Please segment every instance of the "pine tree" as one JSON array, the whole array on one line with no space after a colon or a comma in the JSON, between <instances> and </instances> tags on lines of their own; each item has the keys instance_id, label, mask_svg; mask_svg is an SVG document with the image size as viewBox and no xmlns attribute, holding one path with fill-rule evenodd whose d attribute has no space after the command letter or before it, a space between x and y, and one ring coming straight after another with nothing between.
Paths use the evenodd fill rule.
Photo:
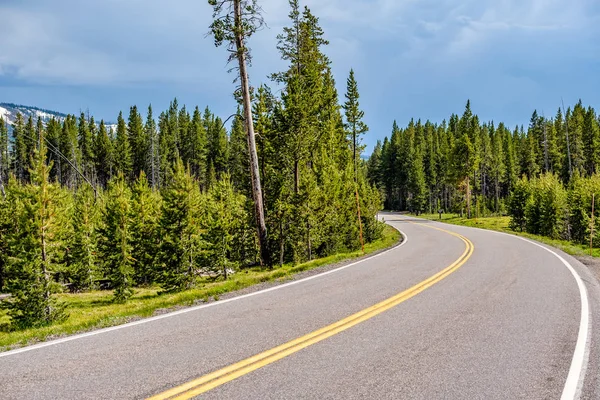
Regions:
<instances>
[{"instance_id":1,"label":"pine tree","mask_svg":"<svg viewBox=\"0 0 600 400\"><path fill-rule=\"evenodd\" d=\"M359 95L353 69L351 69L347 82L347 86L346 101L343 106L345 111L346 121L347 121L345 125L352 144L354 169L356 176L356 172L358 159L362 150L360 143L360 136L364 134L368 131L368 127L362 120L364 117L364 112L360 110L359 101Z\"/></svg>"},{"instance_id":2,"label":"pine tree","mask_svg":"<svg viewBox=\"0 0 600 400\"><path fill-rule=\"evenodd\" d=\"M498 127L498 131L503 131L503 147L505 171L505 175L504 180L506 188L504 194L507 195L512 189L517 179L517 171L518 167L515 155L514 146L513 140L514 138L513 134L501 123Z\"/></svg>"},{"instance_id":3,"label":"pine tree","mask_svg":"<svg viewBox=\"0 0 600 400\"><path fill-rule=\"evenodd\" d=\"M132 181L138 177L139 177L141 171L145 171L147 168L147 163L149 144L148 138L146 135L142 118L135 105L129 108L130 110L127 127L127 134L131 155L131 173L130 180Z\"/></svg>"},{"instance_id":4,"label":"pine tree","mask_svg":"<svg viewBox=\"0 0 600 400\"><path fill-rule=\"evenodd\" d=\"M506 171L505 161L506 157L504 153L503 141L505 133L505 129L503 124L499 124L498 129L492 129L491 148L491 154L490 173L493 180L494 192L493 190L494 198L494 211L499 214L500 210L501 186L505 181Z\"/></svg>"},{"instance_id":5,"label":"pine tree","mask_svg":"<svg viewBox=\"0 0 600 400\"><path fill-rule=\"evenodd\" d=\"M81 186L75 195L74 208L72 223L73 235L71 236L70 251L73 262L72 269L69 274L69 282L71 285L71 290L78 291L93 288L95 281L98 277L98 265L99 261L97 257L98 240L97 233L99 222L99 208L96 202L93 189L87 184Z\"/></svg>"},{"instance_id":6,"label":"pine tree","mask_svg":"<svg viewBox=\"0 0 600 400\"><path fill-rule=\"evenodd\" d=\"M190 160L190 166L192 174L200 181L201 187L206 188L206 180L208 141L207 132L204 126L201 114L198 107L196 106L193 115L190 128L190 145L191 149Z\"/></svg>"},{"instance_id":7,"label":"pine tree","mask_svg":"<svg viewBox=\"0 0 600 400\"><path fill-rule=\"evenodd\" d=\"M155 121L153 117L152 105L149 105L147 115L146 123L144 128L145 130L145 136L148 142L147 164L149 167L148 171L150 183L153 189L159 188L160 184L159 178L160 174L159 138Z\"/></svg>"},{"instance_id":8,"label":"pine tree","mask_svg":"<svg viewBox=\"0 0 600 400\"><path fill-rule=\"evenodd\" d=\"M158 193L153 191L149 185L143 170L133 186L133 194L131 212L132 226L131 247L134 275L136 283L147 285L155 281L156 277L156 263L157 249L159 245L158 225L160 213L161 202L161 198Z\"/></svg>"},{"instance_id":9,"label":"pine tree","mask_svg":"<svg viewBox=\"0 0 600 400\"><path fill-rule=\"evenodd\" d=\"M237 193L235 191L228 174L224 174L223 178L214 184L209 193L210 199L209 203L208 221L205 236L205 241L211 244L209 254L209 262L213 269L221 272L226 280L228 277L228 270L237 267L236 263L231 261L234 257L230 254L234 251L234 243L236 236L240 234L243 229L243 224L246 219L244 204L244 196Z\"/></svg>"},{"instance_id":10,"label":"pine tree","mask_svg":"<svg viewBox=\"0 0 600 400\"><path fill-rule=\"evenodd\" d=\"M90 128L90 125L87 120L84 113L82 112L79 119L78 132L78 144L81 155L81 170L88 179L91 179L94 172L94 137L93 132Z\"/></svg>"},{"instance_id":11,"label":"pine tree","mask_svg":"<svg viewBox=\"0 0 600 400\"><path fill-rule=\"evenodd\" d=\"M118 117L117 124L117 130L114 145L114 164L116 173L122 173L126 179L130 179L133 169L131 144L128 137L127 128L121 112Z\"/></svg>"},{"instance_id":12,"label":"pine tree","mask_svg":"<svg viewBox=\"0 0 600 400\"><path fill-rule=\"evenodd\" d=\"M15 186L13 181L13 185L7 186L2 196L0 196L0 293L4 293L5 283L8 278L7 274L8 270L9 254L9 235L15 233L14 222L14 216L18 211L14 205L11 196L12 193L11 186Z\"/></svg>"},{"instance_id":13,"label":"pine tree","mask_svg":"<svg viewBox=\"0 0 600 400\"><path fill-rule=\"evenodd\" d=\"M60 257L59 250L61 226L59 206L62 200L62 190L49 182L49 171L52 166L46 165L46 147L42 135L32 158L34 169L30 170L31 184L18 189L16 201L13 211L13 217L16 221L16 227L8 236L11 258L8 268L10 277L6 286L12 297L1 305L7 308L13 325L18 328L41 326L65 319L64 305L58 303L52 295L56 289L52 279L52 274L57 268Z\"/></svg>"},{"instance_id":14,"label":"pine tree","mask_svg":"<svg viewBox=\"0 0 600 400\"><path fill-rule=\"evenodd\" d=\"M4 198L6 197L5 190L5 186L8 180L10 168L11 163L9 151L9 143L8 130L4 120L2 116L0 116L0 195Z\"/></svg>"},{"instance_id":15,"label":"pine tree","mask_svg":"<svg viewBox=\"0 0 600 400\"><path fill-rule=\"evenodd\" d=\"M18 180L22 183L26 182L27 166L28 160L27 141L25 137L25 129L22 113L17 113L14 124L13 131L14 143L12 147L13 148L14 172Z\"/></svg>"},{"instance_id":16,"label":"pine tree","mask_svg":"<svg viewBox=\"0 0 600 400\"><path fill-rule=\"evenodd\" d=\"M234 186L237 190L245 195L250 196L251 194L251 184L248 173L249 167L248 162L249 158L248 155L246 135L244 130L243 121L241 116L239 113L234 117L229 142L228 148L229 163L228 170Z\"/></svg>"},{"instance_id":17,"label":"pine tree","mask_svg":"<svg viewBox=\"0 0 600 400\"><path fill-rule=\"evenodd\" d=\"M60 123L57 119L53 118L46 124L46 133L45 138L47 142L48 152L48 163L52 162L52 168L50 171L49 179L54 182L62 183L62 178L61 174L62 170L62 164L64 161L58 153L61 143L61 134L62 128Z\"/></svg>"},{"instance_id":18,"label":"pine tree","mask_svg":"<svg viewBox=\"0 0 600 400\"><path fill-rule=\"evenodd\" d=\"M61 163L62 170L61 170L60 175L62 179L61 183L73 190L78 185L79 177L76 171L72 166L79 168L81 161L81 154L79 150L78 142L77 138L78 134L77 119L72 115L68 115L63 122L61 133L59 151L70 161Z\"/></svg>"},{"instance_id":19,"label":"pine tree","mask_svg":"<svg viewBox=\"0 0 600 400\"><path fill-rule=\"evenodd\" d=\"M227 133L220 118L216 117L213 124L212 129L211 127L209 158L214 170L217 179L219 179L221 175L227 172L228 166L228 148Z\"/></svg>"},{"instance_id":20,"label":"pine tree","mask_svg":"<svg viewBox=\"0 0 600 400\"><path fill-rule=\"evenodd\" d=\"M31 179L30 175L34 165L32 164L37 141L39 137L32 116L29 116L26 123L24 128L24 132L25 154L25 179L28 183Z\"/></svg>"},{"instance_id":21,"label":"pine tree","mask_svg":"<svg viewBox=\"0 0 600 400\"><path fill-rule=\"evenodd\" d=\"M471 199L471 177L476 169L477 162L475 149L472 140L474 129L474 123L470 106L470 102L467 102L465 111L459 123L459 136L456 140L453 150L453 164L454 175L458 182L464 183L465 189L465 198L467 205L467 215L471 219L471 209L470 205Z\"/></svg>"},{"instance_id":22,"label":"pine tree","mask_svg":"<svg viewBox=\"0 0 600 400\"><path fill-rule=\"evenodd\" d=\"M583 145L584 163L584 168L588 177L598 171L598 166L600 162L600 130L598 120L595 112L593 108L589 107L584 116L582 136Z\"/></svg>"},{"instance_id":23,"label":"pine tree","mask_svg":"<svg viewBox=\"0 0 600 400\"><path fill-rule=\"evenodd\" d=\"M161 273L157 278L159 282L165 291L179 291L190 287L193 283L196 275L196 271L203 248L201 237L203 231L200 224L203 201L198 187L194 182L188 170L186 170L181 160L178 160L165 188L162 193L163 201L160 222L161 241L160 260L160 269Z\"/></svg>"},{"instance_id":24,"label":"pine tree","mask_svg":"<svg viewBox=\"0 0 600 400\"><path fill-rule=\"evenodd\" d=\"M100 236L99 240L103 264L114 290L114 301L119 302L125 302L133 293L132 287L134 274L131 239L132 235L131 204L131 192L126 183L124 173L120 172L109 181L105 204L102 215L103 225L99 231Z\"/></svg>"},{"instance_id":25,"label":"pine tree","mask_svg":"<svg viewBox=\"0 0 600 400\"><path fill-rule=\"evenodd\" d=\"M94 153L95 159L94 159L97 178L100 185L105 188L113 175L115 162L113 144L111 138L107 132L105 124L103 120L101 120L98 133L96 137L94 148Z\"/></svg>"},{"instance_id":26,"label":"pine tree","mask_svg":"<svg viewBox=\"0 0 600 400\"><path fill-rule=\"evenodd\" d=\"M381 171L382 167L382 145L380 140L378 140L374 148L371 156L369 157L367 171L368 169L368 178L370 183L380 189L382 188L382 175Z\"/></svg>"}]
</instances>

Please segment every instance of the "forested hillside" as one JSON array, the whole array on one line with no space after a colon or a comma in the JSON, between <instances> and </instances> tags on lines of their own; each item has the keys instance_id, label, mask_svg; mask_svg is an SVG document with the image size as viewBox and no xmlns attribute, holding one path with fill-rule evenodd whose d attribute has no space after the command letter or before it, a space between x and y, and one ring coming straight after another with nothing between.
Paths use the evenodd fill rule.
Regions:
<instances>
[{"instance_id":1,"label":"forested hillside","mask_svg":"<svg viewBox=\"0 0 600 400\"><path fill-rule=\"evenodd\" d=\"M580 102L565 111L559 108L554 118L545 117L534 110L528 127L518 126L511 129L502 123L482 122L473 112L469 101L462 116L454 115L440 124L412 120L404 130L394 123L391 137L377 144L368 162L368 179L383 192L385 208L430 213L439 211L465 213L470 217L498 214L510 214L514 229L581 242L589 240L593 193L597 202L600 195L600 120L593 107L586 107ZM596 215L599 209L598 202L595 207Z\"/></svg>"},{"instance_id":2,"label":"forested hillside","mask_svg":"<svg viewBox=\"0 0 600 400\"><path fill-rule=\"evenodd\" d=\"M13 294L9 301L1 303L7 308L14 327L38 326L67 316L52 294L64 290L80 291L109 286L118 302L127 300L135 286L158 284L166 291L179 291L193 286L198 276L223 276L260 262L252 200L246 123L240 109L232 116L231 127L209 110L182 106L174 99L167 110L158 113L149 106L143 117L136 105L118 115L116 131L83 114L44 123L17 115L10 139L4 121L0 120L0 289ZM286 70L273 73L272 81L281 88L277 97L267 85L260 85L252 94L252 112L268 236L268 247L273 264L296 263L350 249L360 248L359 224L367 242L378 238L382 229L374 216L381 207L379 191L367 182L366 167L360 158L360 136L368 131L359 107L357 82L351 72L345 102L341 106L329 60L324 52L328 43L317 19L308 8L301 9L297 1L291 1L290 26L278 37L281 56L289 65ZM357 218L359 198L361 219Z\"/></svg>"}]
</instances>

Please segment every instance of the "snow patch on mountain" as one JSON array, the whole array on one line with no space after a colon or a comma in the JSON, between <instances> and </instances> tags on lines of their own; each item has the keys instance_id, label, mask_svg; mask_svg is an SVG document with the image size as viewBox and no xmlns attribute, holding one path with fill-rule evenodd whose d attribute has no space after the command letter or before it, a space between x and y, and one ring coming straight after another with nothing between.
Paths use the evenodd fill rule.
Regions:
<instances>
[{"instance_id":1,"label":"snow patch on mountain","mask_svg":"<svg viewBox=\"0 0 600 400\"><path fill-rule=\"evenodd\" d=\"M23 117L24 121L27 121L31 117L35 122L39 119L45 124L49 122L53 118L61 122L67 117L67 114L55 111L43 109L32 106L19 105L11 103L0 103L0 117L2 117L7 124L13 125L19 112ZM106 123L106 128L108 132L112 128L115 132L117 125L112 123Z\"/></svg>"}]
</instances>

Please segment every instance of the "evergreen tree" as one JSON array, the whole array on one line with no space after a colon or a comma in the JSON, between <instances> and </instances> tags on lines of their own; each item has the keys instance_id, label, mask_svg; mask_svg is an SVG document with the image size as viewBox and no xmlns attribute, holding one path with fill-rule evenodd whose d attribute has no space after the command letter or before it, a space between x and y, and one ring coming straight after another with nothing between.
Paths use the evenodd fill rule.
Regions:
<instances>
[{"instance_id":1,"label":"evergreen tree","mask_svg":"<svg viewBox=\"0 0 600 400\"><path fill-rule=\"evenodd\" d=\"M87 178L91 179L94 172L94 140L93 129L92 131L83 111L80 115L78 129L78 144L81 155L81 162L80 166L82 171Z\"/></svg>"},{"instance_id":2,"label":"evergreen tree","mask_svg":"<svg viewBox=\"0 0 600 400\"><path fill-rule=\"evenodd\" d=\"M137 284L142 284L147 285L156 280L156 263L157 249L159 245L158 225L160 213L161 202L161 198L158 193L153 191L149 185L143 170L133 186L133 194L131 212L132 225L131 246L131 251L133 262L134 277Z\"/></svg>"},{"instance_id":3,"label":"evergreen tree","mask_svg":"<svg viewBox=\"0 0 600 400\"><path fill-rule=\"evenodd\" d=\"M505 163L506 157L504 150L503 142L505 133L505 129L503 124L500 124L497 129L494 130L492 126L490 172L491 177L493 181L494 209L496 213L500 213L500 208L501 188L503 183L505 183L506 170L507 168Z\"/></svg>"},{"instance_id":4,"label":"evergreen tree","mask_svg":"<svg viewBox=\"0 0 600 400\"><path fill-rule=\"evenodd\" d=\"M471 211L470 205L471 199L471 177L475 171L475 167L477 163L474 146L472 140L474 129L474 123L469 101L468 100L463 116L460 120L459 125L459 136L456 141L453 148L453 161L454 175L457 181L464 185L465 191L465 197L467 209L467 214L470 219Z\"/></svg>"},{"instance_id":5,"label":"evergreen tree","mask_svg":"<svg viewBox=\"0 0 600 400\"><path fill-rule=\"evenodd\" d=\"M93 288L95 281L98 277L98 269L97 248L98 242L97 233L100 215L99 214L99 208L95 200L94 191L88 184L81 186L75 195L74 210L72 221L72 227L73 233L71 237L69 248L72 255L73 263L69 276L69 281L72 290L77 291Z\"/></svg>"},{"instance_id":6,"label":"evergreen tree","mask_svg":"<svg viewBox=\"0 0 600 400\"><path fill-rule=\"evenodd\" d=\"M45 137L48 144L48 163L53 165L52 166L49 177L51 181L61 183L62 181L62 164L64 161L58 153L58 151L61 145L61 135L62 127L60 123L57 119L53 118L46 124L46 133Z\"/></svg>"},{"instance_id":7,"label":"evergreen tree","mask_svg":"<svg viewBox=\"0 0 600 400\"><path fill-rule=\"evenodd\" d=\"M123 173L124 177L128 179L131 177L133 165L132 164L132 156L131 143L128 137L127 128L121 112L118 117L117 124L117 130L114 145L114 164L116 173Z\"/></svg>"},{"instance_id":8,"label":"evergreen tree","mask_svg":"<svg viewBox=\"0 0 600 400\"><path fill-rule=\"evenodd\" d=\"M59 209L63 197L61 189L49 182L49 171L52 166L46 165L46 148L44 140L40 137L39 146L34 151L33 163L34 169L30 170L32 184L17 188L16 203L12 211L16 229L8 233L8 242L11 256L8 268L9 279L6 286L12 297L7 301L3 302L2 306L7 308L13 325L18 328L41 326L66 318L63 305L58 303L52 295L57 290L52 280L52 274L58 267L60 256L61 213Z\"/></svg>"},{"instance_id":9,"label":"evergreen tree","mask_svg":"<svg viewBox=\"0 0 600 400\"><path fill-rule=\"evenodd\" d=\"M13 133L14 143L12 147L13 148L14 172L18 180L22 183L26 181L28 170L27 172L28 158L29 156L27 148L27 143L28 141L25 137L25 129L23 117L21 113L17 113L13 129Z\"/></svg>"},{"instance_id":10,"label":"evergreen tree","mask_svg":"<svg viewBox=\"0 0 600 400\"><path fill-rule=\"evenodd\" d=\"M362 150L360 144L360 136L364 134L368 131L368 127L362 120L364 116L364 112L359 107L359 95L353 69L351 69L347 82L347 86L346 101L343 107L345 111L346 119L346 128L349 134L350 140L352 144L354 169L356 174L356 166Z\"/></svg>"},{"instance_id":11,"label":"evergreen tree","mask_svg":"<svg viewBox=\"0 0 600 400\"><path fill-rule=\"evenodd\" d=\"M211 244L208 256L209 262L213 269L221 272L225 279L227 279L229 269L237 267L237 263L233 262L232 254L234 250L235 239L243 228L243 224L246 219L244 204L244 196L236 193L228 175L226 173L222 179L215 183L209 192L210 200L208 204L210 208L205 236L205 241Z\"/></svg>"},{"instance_id":12,"label":"evergreen tree","mask_svg":"<svg viewBox=\"0 0 600 400\"><path fill-rule=\"evenodd\" d=\"M145 171L147 168L147 163L149 148L149 142L144 128L144 124L141 116L136 106L131 106L127 126L127 134L129 143L131 158L131 182L139 176L141 171Z\"/></svg>"},{"instance_id":13,"label":"evergreen tree","mask_svg":"<svg viewBox=\"0 0 600 400\"><path fill-rule=\"evenodd\" d=\"M146 123L144 128L145 132L145 136L148 142L148 153L146 158L147 160L149 178L152 188L155 189L160 186L159 180L160 172L159 140L159 138L155 120L154 121L152 106L149 104L147 115Z\"/></svg>"},{"instance_id":14,"label":"evergreen tree","mask_svg":"<svg viewBox=\"0 0 600 400\"><path fill-rule=\"evenodd\" d=\"M582 136L584 160L584 168L587 176L591 176L598 171L598 165L600 162L600 130L596 114L593 108L589 107L584 116Z\"/></svg>"},{"instance_id":15,"label":"evergreen tree","mask_svg":"<svg viewBox=\"0 0 600 400\"><path fill-rule=\"evenodd\" d=\"M248 155L246 135L244 130L243 121L241 116L239 113L234 117L228 147L229 165L228 169L235 188L240 192L247 196L251 196L251 184L248 173L249 169L248 161L249 159Z\"/></svg>"},{"instance_id":16,"label":"evergreen tree","mask_svg":"<svg viewBox=\"0 0 600 400\"><path fill-rule=\"evenodd\" d=\"M177 160L167 186L163 191L163 198L160 222L161 241L160 264L161 275L158 276L158 280L165 291L179 291L190 287L194 281L198 264L204 247L201 238L203 231L201 224L202 216L203 201L198 187L194 182L188 170L186 170L181 160Z\"/></svg>"},{"instance_id":17,"label":"evergreen tree","mask_svg":"<svg viewBox=\"0 0 600 400\"><path fill-rule=\"evenodd\" d=\"M382 179L381 168L382 160L382 145L380 140L378 140L368 161L367 174L368 174L369 182L373 185L381 189Z\"/></svg>"},{"instance_id":18,"label":"evergreen tree","mask_svg":"<svg viewBox=\"0 0 600 400\"><path fill-rule=\"evenodd\" d=\"M8 180L11 162L10 158L9 149L9 143L8 130L4 120L2 116L0 116L0 194L2 197L6 197L5 190L5 186Z\"/></svg>"},{"instance_id":19,"label":"evergreen tree","mask_svg":"<svg viewBox=\"0 0 600 400\"><path fill-rule=\"evenodd\" d=\"M202 187L206 187L207 154L207 150L208 143L207 132L204 126L201 114L198 107L196 105L193 115L191 123L189 140L190 144L190 166L192 174L199 180Z\"/></svg>"},{"instance_id":20,"label":"evergreen tree","mask_svg":"<svg viewBox=\"0 0 600 400\"><path fill-rule=\"evenodd\" d=\"M96 137L94 148L94 154L95 158L94 160L98 183L103 187L106 187L113 174L113 170L115 162L113 144L111 138L107 132L105 124L103 120L101 120L98 133Z\"/></svg>"},{"instance_id":21,"label":"evergreen tree","mask_svg":"<svg viewBox=\"0 0 600 400\"><path fill-rule=\"evenodd\" d=\"M109 181L105 204L102 215L103 219L103 225L99 231L100 248L105 269L114 290L114 301L119 302L125 302L133 293L132 287L134 275L131 238L132 234L131 205L131 192L126 183L123 172L119 172L116 176Z\"/></svg>"},{"instance_id":22,"label":"evergreen tree","mask_svg":"<svg viewBox=\"0 0 600 400\"><path fill-rule=\"evenodd\" d=\"M217 179L220 179L221 175L227 172L228 166L228 146L227 133L220 118L216 117L211 127L209 139L209 160L214 170Z\"/></svg>"},{"instance_id":23,"label":"evergreen tree","mask_svg":"<svg viewBox=\"0 0 600 400\"><path fill-rule=\"evenodd\" d=\"M78 134L77 119L72 115L68 115L63 122L62 131L61 131L59 151L70 161L61 163L62 171L59 173L62 179L61 183L71 189L76 188L79 182L79 177L76 170L73 167L79 168L81 161L81 154L79 150L78 140L77 138Z\"/></svg>"}]
</instances>

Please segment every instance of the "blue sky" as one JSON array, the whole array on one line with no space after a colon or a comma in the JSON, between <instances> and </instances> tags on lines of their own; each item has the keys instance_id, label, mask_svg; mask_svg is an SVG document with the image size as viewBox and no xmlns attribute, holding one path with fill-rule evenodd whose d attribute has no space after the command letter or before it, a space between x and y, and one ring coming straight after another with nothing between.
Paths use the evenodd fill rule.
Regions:
<instances>
[{"instance_id":1,"label":"blue sky","mask_svg":"<svg viewBox=\"0 0 600 400\"><path fill-rule=\"evenodd\" d=\"M467 98L471 99L474 111L484 120L504 121L511 125L527 123L534 108L548 116L555 114L562 98L569 105L581 98L585 104L600 108L600 3L596 0L304 0L319 18L330 44L325 51L331 59L341 97L345 91L345 81L350 68L355 68L366 122L371 129L364 140L370 147L389 133L394 119L403 126L413 117L440 122L453 112L461 113ZM227 71L225 48L215 48L210 38L205 38L211 18L211 8L204 0L0 0L0 102L13 102L74 113L87 109L98 118L115 120L119 110L127 110L132 103L144 108L151 102L156 110L164 110L175 96L188 106L207 105L219 115L228 116L235 110L232 77ZM251 39L255 62L250 70L252 84L268 83L267 74L285 69L276 49L276 36L287 23L288 6L286 0L260 0L268 27Z\"/></svg>"}]
</instances>

